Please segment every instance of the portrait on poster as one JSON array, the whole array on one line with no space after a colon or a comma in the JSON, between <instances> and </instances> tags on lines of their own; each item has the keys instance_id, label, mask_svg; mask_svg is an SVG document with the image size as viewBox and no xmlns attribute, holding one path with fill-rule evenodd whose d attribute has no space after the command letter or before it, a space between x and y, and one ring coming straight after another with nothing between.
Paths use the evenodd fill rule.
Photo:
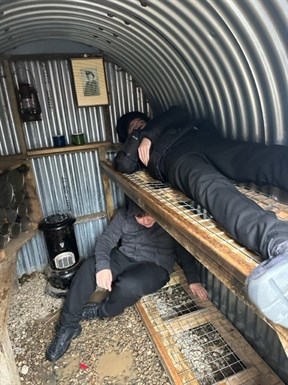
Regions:
<instances>
[{"instance_id":1,"label":"portrait on poster","mask_svg":"<svg viewBox=\"0 0 288 385\"><path fill-rule=\"evenodd\" d=\"M106 79L104 65L102 58L85 59L80 59L71 59L75 90L77 101L78 107L88 106L105 105L109 104L108 97Z\"/></svg>"}]
</instances>

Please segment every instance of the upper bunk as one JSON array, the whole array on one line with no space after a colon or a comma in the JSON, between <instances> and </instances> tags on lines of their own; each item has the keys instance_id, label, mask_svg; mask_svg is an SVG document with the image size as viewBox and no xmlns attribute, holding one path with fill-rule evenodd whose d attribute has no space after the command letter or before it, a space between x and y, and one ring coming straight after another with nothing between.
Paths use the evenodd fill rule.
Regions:
<instances>
[{"instance_id":1,"label":"upper bunk","mask_svg":"<svg viewBox=\"0 0 288 385\"><path fill-rule=\"evenodd\" d=\"M205 209L196 204L181 192L164 183L155 180L146 171L139 171L132 174L123 174L114 170L111 162L102 154L101 167L105 177L114 182L122 191L139 205L146 212L153 216L160 225L183 246L206 268L230 290L246 304L254 310L256 314L271 326L277 333L287 354L288 354L288 330L267 320L249 301L245 288L245 281L255 267L261 262L261 258L232 239L207 213ZM241 192L253 200L264 209L272 211L282 220L288 220L288 205L280 202L268 195L243 186L235 185ZM111 205L111 198L107 206Z\"/></svg>"}]
</instances>

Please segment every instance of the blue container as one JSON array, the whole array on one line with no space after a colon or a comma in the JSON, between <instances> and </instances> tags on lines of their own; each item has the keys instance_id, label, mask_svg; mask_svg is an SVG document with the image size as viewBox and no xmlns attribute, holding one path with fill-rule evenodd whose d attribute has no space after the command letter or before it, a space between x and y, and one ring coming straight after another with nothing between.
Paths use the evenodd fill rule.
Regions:
<instances>
[{"instance_id":1,"label":"blue container","mask_svg":"<svg viewBox=\"0 0 288 385\"><path fill-rule=\"evenodd\" d=\"M66 146L66 142L65 137L64 135L55 135L57 136L53 136L53 141L54 147L62 147Z\"/></svg>"}]
</instances>

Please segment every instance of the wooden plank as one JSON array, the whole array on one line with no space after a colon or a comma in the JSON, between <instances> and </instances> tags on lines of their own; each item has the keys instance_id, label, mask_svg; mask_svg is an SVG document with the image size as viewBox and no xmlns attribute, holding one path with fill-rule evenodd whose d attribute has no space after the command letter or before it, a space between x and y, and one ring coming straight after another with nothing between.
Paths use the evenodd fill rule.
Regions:
<instances>
[{"instance_id":1,"label":"wooden plank","mask_svg":"<svg viewBox=\"0 0 288 385\"><path fill-rule=\"evenodd\" d=\"M140 301L136 304L136 308L139 313L144 324L158 353L161 360L173 384L178 385L182 385L183 383L179 377L178 373L174 366L173 362L170 357L161 340L154 328ZM197 382L195 385L199 384Z\"/></svg>"},{"instance_id":2,"label":"wooden plank","mask_svg":"<svg viewBox=\"0 0 288 385\"><path fill-rule=\"evenodd\" d=\"M1 260L0 265L0 274L1 278L0 287L0 338L2 341L5 327L6 324L7 326L8 307L11 297L11 290L13 283L16 278L16 251L14 254L10 254L8 258Z\"/></svg>"},{"instance_id":3,"label":"wooden plank","mask_svg":"<svg viewBox=\"0 0 288 385\"><path fill-rule=\"evenodd\" d=\"M22 121L21 120L18 107L19 103L16 93L16 87L14 84L11 71L10 68L8 60L4 60L3 63L4 72L6 77L7 90L9 99L10 101L11 113L12 111L13 120L17 133L17 137L21 153L24 154L26 153L27 149Z\"/></svg>"},{"instance_id":4,"label":"wooden plank","mask_svg":"<svg viewBox=\"0 0 288 385\"><path fill-rule=\"evenodd\" d=\"M7 325L3 326L3 332L2 339L0 343L0 369L1 385L20 385L20 380L17 367L15 361L13 352L10 340L8 334Z\"/></svg>"},{"instance_id":5,"label":"wooden plank","mask_svg":"<svg viewBox=\"0 0 288 385\"><path fill-rule=\"evenodd\" d=\"M82 145L77 146L77 145L61 147L51 147L38 149L30 150L27 151L27 156L30 157L35 157L48 156L60 154L71 153L77 152L92 151L102 147L108 147L112 144L109 142L93 142L95 143L90 143Z\"/></svg>"},{"instance_id":6,"label":"wooden plank","mask_svg":"<svg viewBox=\"0 0 288 385\"><path fill-rule=\"evenodd\" d=\"M24 174L25 176L25 181L24 188L26 197L27 195L28 201L29 219L31 223L38 224L41 219L43 218L43 214L37 193L35 178L32 166L31 160L27 162L28 169L26 173Z\"/></svg>"},{"instance_id":7,"label":"wooden plank","mask_svg":"<svg viewBox=\"0 0 288 385\"><path fill-rule=\"evenodd\" d=\"M23 155L21 155L17 154L19 155L0 156L0 174L6 173L6 172L15 170L16 169L27 163L27 157Z\"/></svg>"},{"instance_id":8,"label":"wooden plank","mask_svg":"<svg viewBox=\"0 0 288 385\"><path fill-rule=\"evenodd\" d=\"M20 385L20 381L8 333L7 327L8 309L11 298L13 283L16 278L16 261L17 259L16 252L9 254L9 257L5 258L5 254L3 250L0 250L0 278L1 276L0 285L0 370L1 384L6 385Z\"/></svg>"},{"instance_id":9,"label":"wooden plank","mask_svg":"<svg viewBox=\"0 0 288 385\"><path fill-rule=\"evenodd\" d=\"M107 174L102 172L101 174L104 192L104 194L106 209L107 215L109 220L112 218L115 212L114 206L112 189L109 176L107 176ZM106 148L101 148L97 151L99 151L99 155L100 161L104 161L106 158Z\"/></svg>"}]
</instances>

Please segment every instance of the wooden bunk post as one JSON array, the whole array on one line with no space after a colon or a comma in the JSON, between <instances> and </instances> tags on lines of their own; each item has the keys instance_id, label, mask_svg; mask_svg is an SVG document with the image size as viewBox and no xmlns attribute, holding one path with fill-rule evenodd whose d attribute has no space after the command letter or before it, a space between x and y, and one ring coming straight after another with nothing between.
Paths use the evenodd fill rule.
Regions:
<instances>
[{"instance_id":1,"label":"wooden bunk post","mask_svg":"<svg viewBox=\"0 0 288 385\"><path fill-rule=\"evenodd\" d=\"M3 60L3 65L4 71L6 78L6 80L8 95L10 102L13 119L17 133L17 136L21 153L26 155L27 149L27 148L24 135L22 123L20 116L19 111L17 107L18 105L18 101L16 97L15 90L15 88L9 64L7 60Z\"/></svg>"},{"instance_id":2,"label":"wooden bunk post","mask_svg":"<svg viewBox=\"0 0 288 385\"><path fill-rule=\"evenodd\" d=\"M20 381L8 333L7 324L9 302L12 294L13 283L15 279L16 261L17 259L16 252L7 256L4 250L0 250L0 274L1 278L0 293L0 376L2 385L9 385L11 384L20 385Z\"/></svg>"},{"instance_id":3,"label":"wooden bunk post","mask_svg":"<svg viewBox=\"0 0 288 385\"><path fill-rule=\"evenodd\" d=\"M114 214L114 210L113 197L110 179L108 175L106 173L102 172L101 171L102 180L104 191L104 195L105 199L106 209L108 220L110 220ZM100 161L105 161L106 159L106 152L107 148L102 147L98 149L98 150Z\"/></svg>"}]
</instances>

